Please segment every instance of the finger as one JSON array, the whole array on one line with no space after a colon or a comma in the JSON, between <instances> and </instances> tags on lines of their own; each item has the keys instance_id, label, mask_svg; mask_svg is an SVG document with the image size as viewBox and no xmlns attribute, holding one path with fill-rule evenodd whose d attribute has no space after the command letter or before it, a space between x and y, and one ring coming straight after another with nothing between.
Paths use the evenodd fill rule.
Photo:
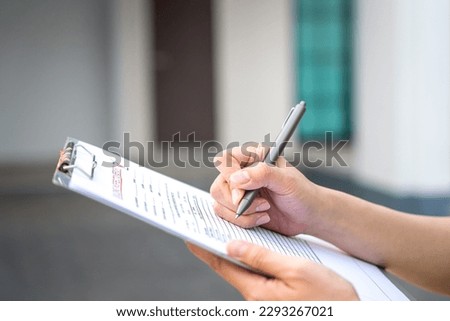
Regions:
<instances>
[{"instance_id":1,"label":"finger","mask_svg":"<svg viewBox=\"0 0 450 321\"><path fill-rule=\"evenodd\" d=\"M223 200L217 199L213 204L214 212L222 218L228 220L226 221L230 221L236 216L236 212L237 206L229 202L229 200ZM259 214L266 213L271 207L270 203L264 198L260 197L256 197L251 204L248 209L244 212L244 216L256 215Z\"/></svg>"},{"instance_id":2,"label":"finger","mask_svg":"<svg viewBox=\"0 0 450 321\"><path fill-rule=\"evenodd\" d=\"M249 271L208 251L198 246L188 242L186 242L188 249L198 258L209 266L215 271L222 276L227 280L235 279L229 276L228 271L233 270L239 271L239 273L245 273L254 274Z\"/></svg>"},{"instance_id":3,"label":"finger","mask_svg":"<svg viewBox=\"0 0 450 321\"><path fill-rule=\"evenodd\" d=\"M229 222L244 228L251 228L269 223L270 221L270 217L266 211L253 213L247 213L251 208L242 215L236 219L236 211L228 208L216 202L213 205L214 212L220 217ZM253 208L256 205L252 204Z\"/></svg>"},{"instance_id":4,"label":"finger","mask_svg":"<svg viewBox=\"0 0 450 321\"><path fill-rule=\"evenodd\" d=\"M204 249L192 243L188 242L186 242L186 245L189 250L198 258L209 265L210 262L219 258L219 257Z\"/></svg>"},{"instance_id":5,"label":"finger","mask_svg":"<svg viewBox=\"0 0 450 321\"><path fill-rule=\"evenodd\" d=\"M241 167L240 163L241 164L240 160L234 157L233 156L233 149L231 150L227 150L223 151L217 155L214 159L214 162L215 166L219 171L222 176L227 180L230 175L234 172L242 168Z\"/></svg>"},{"instance_id":6,"label":"finger","mask_svg":"<svg viewBox=\"0 0 450 321\"><path fill-rule=\"evenodd\" d=\"M289 185L291 176L286 174L286 167L289 166L286 160L281 156L276 166L271 165L264 163L258 163L257 165L244 168L231 174L229 180L231 188L246 190L252 190L262 188L264 187L269 189L274 192L283 192ZM278 167L279 164L283 167Z\"/></svg>"},{"instance_id":7,"label":"finger","mask_svg":"<svg viewBox=\"0 0 450 321\"><path fill-rule=\"evenodd\" d=\"M210 188L210 195L218 202L231 209L232 209L237 205L233 203L233 198L240 197L240 195L235 194L239 193L237 189L233 190L230 187L228 183L225 179L223 175L219 174L216 178L212 184Z\"/></svg>"},{"instance_id":8,"label":"finger","mask_svg":"<svg viewBox=\"0 0 450 321\"><path fill-rule=\"evenodd\" d=\"M220 190L220 185L224 183L223 180L228 183L231 175L242 168L259 161L263 160L265 155L268 150L268 147L260 145L251 144L247 144L239 147L235 147L230 150L222 151L219 155L215 157L215 165L221 173L218 178L219 178L218 184L213 184L210 191L215 199L218 195L213 193ZM224 186L230 188L231 188L231 200L233 204L237 206L245 193L245 190L240 188L232 188L232 186Z\"/></svg>"},{"instance_id":9,"label":"finger","mask_svg":"<svg viewBox=\"0 0 450 321\"><path fill-rule=\"evenodd\" d=\"M267 152L267 148L261 145L253 144L246 144L241 146L232 148L232 149L223 151L219 155L215 157L214 162L216 167L225 178L228 181L229 176L236 171L248 166L256 162L262 161L266 152Z\"/></svg>"},{"instance_id":10,"label":"finger","mask_svg":"<svg viewBox=\"0 0 450 321\"><path fill-rule=\"evenodd\" d=\"M238 204L234 204L233 198L240 197L240 192L236 189L232 190L223 175L219 174L216 178L210 188L210 193L213 198L219 203L231 209L233 209Z\"/></svg>"},{"instance_id":11,"label":"finger","mask_svg":"<svg viewBox=\"0 0 450 321\"><path fill-rule=\"evenodd\" d=\"M187 245L190 251L201 260L207 264L212 269L225 280L233 286L247 299L254 299L256 295L255 294L262 296L267 295L268 289L272 289L273 283L269 283L267 277L253 272L213 254L195 245L188 243Z\"/></svg>"},{"instance_id":12,"label":"finger","mask_svg":"<svg viewBox=\"0 0 450 321\"><path fill-rule=\"evenodd\" d=\"M270 209L270 204L266 199L259 197L255 198L251 205L241 217L236 220L236 210L237 206L231 201L231 193L228 184L224 179L222 175L219 175L211 186L210 192L215 201L213 205L214 212L220 217L228 221L245 228L249 228L268 223L270 218L266 212Z\"/></svg>"},{"instance_id":13,"label":"finger","mask_svg":"<svg viewBox=\"0 0 450 321\"><path fill-rule=\"evenodd\" d=\"M269 275L282 279L285 277L285 272L290 270L292 267L292 258L283 255L245 241L231 241L227 247L227 251L230 256L240 261L254 269L263 273Z\"/></svg>"}]
</instances>

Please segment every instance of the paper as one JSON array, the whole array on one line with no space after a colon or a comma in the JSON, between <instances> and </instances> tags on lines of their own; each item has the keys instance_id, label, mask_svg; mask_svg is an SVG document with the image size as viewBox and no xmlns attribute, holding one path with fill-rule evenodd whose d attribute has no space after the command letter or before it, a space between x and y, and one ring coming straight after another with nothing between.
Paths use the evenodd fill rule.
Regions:
<instances>
[{"instance_id":1,"label":"paper","mask_svg":"<svg viewBox=\"0 0 450 321\"><path fill-rule=\"evenodd\" d=\"M362 300L407 300L406 296L394 286L377 267L349 256L331 245L320 240L307 236L287 237L262 228L244 229L225 221L214 214L212 207L213 201L210 195L206 192L128 161L126 167L124 160L119 164L111 165L114 158L101 149L83 142L77 142L85 148L78 148L74 168L69 181L63 182L58 178L59 172L55 173L54 182L65 187L124 212L161 229L228 259L225 248L228 241L235 239L246 240L286 255L303 257L327 266L351 282ZM94 154L97 165L91 178L81 169L91 166L85 164L92 159L87 151Z\"/></svg>"}]
</instances>

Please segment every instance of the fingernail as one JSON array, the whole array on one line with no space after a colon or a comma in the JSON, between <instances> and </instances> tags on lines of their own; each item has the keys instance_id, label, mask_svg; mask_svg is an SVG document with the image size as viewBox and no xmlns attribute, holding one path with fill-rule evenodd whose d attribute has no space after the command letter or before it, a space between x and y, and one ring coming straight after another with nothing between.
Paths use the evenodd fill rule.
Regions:
<instances>
[{"instance_id":1,"label":"fingernail","mask_svg":"<svg viewBox=\"0 0 450 321\"><path fill-rule=\"evenodd\" d=\"M230 256L232 257L239 258L243 256L248 248L248 243L243 241L236 240L231 242L230 242L227 247L227 251Z\"/></svg>"},{"instance_id":2,"label":"fingernail","mask_svg":"<svg viewBox=\"0 0 450 321\"><path fill-rule=\"evenodd\" d=\"M250 181L250 177L247 171L240 171L233 173L230 177L230 181L234 183L241 184L248 183L246 182Z\"/></svg>"},{"instance_id":3,"label":"fingernail","mask_svg":"<svg viewBox=\"0 0 450 321\"><path fill-rule=\"evenodd\" d=\"M258 226L265 224L269 222L270 222L270 219L269 215L265 215L257 219L256 223L254 223Z\"/></svg>"},{"instance_id":4,"label":"fingernail","mask_svg":"<svg viewBox=\"0 0 450 321\"><path fill-rule=\"evenodd\" d=\"M232 203L235 205L237 205L239 202L240 201L242 192L238 189L234 189L231 191Z\"/></svg>"},{"instance_id":5,"label":"fingernail","mask_svg":"<svg viewBox=\"0 0 450 321\"><path fill-rule=\"evenodd\" d=\"M271 206L270 207L270 203L266 202L264 202L260 204L254 209L258 212L261 212L269 210Z\"/></svg>"}]
</instances>

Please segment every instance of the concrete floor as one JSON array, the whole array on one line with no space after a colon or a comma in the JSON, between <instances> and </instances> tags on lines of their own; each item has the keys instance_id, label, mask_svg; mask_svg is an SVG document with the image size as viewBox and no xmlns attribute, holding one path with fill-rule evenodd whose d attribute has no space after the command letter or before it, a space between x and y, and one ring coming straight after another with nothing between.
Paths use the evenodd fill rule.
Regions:
<instances>
[{"instance_id":1,"label":"concrete floor","mask_svg":"<svg viewBox=\"0 0 450 321\"><path fill-rule=\"evenodd\" d=\"M12 167L0 169L0 290L0 300L226 300L240 300L242 296L190 253L181 240L110 208L52 185L51 181L53 167L42 166L37 169ZM216 174L214 169L200 177L193 171L180 170L174 173L179 179L190 180L198 187L206 189Z\"/></svg>"},{"instance_id":2,"label":"concrete floor","mask_svg":"<svg viewBox=\"0 0 450 321\"><path fill-rule=\"evenodd\" d=\"M0 300L218 300L232 300L240 299L239 295L205 266L190 254L182 241L141 222L101 205L74 194L62 193L45 195L13 196L0 198Z\"/></svg>"},{"instance_id":3,"label":"concrete floor","mask_svg":"<svg viewBox=\"0 0 450 321\"><path fill-rule=\"evenodd\" d=\"M241 300L239 293L189 253L182 241L128 216L78 195L54 186L50 183L53 168L48 165L41 168L0 168L0 300L199 300ZM165 168L162 172L207 190L216 174L215 169L177 169ZM396 280L397 284L407 289L416 299L425 300L449 299L422 291Z\"/></svg>"}]
</instances>

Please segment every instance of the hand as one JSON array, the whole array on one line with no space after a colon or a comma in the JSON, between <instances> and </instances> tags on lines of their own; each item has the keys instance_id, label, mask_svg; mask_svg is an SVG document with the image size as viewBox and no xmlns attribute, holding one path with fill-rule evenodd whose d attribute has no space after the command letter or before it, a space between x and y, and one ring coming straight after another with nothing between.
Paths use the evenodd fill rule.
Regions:
<instances>
[{"instance_id":1,"label":"hand","mask_svg":"<svg viewBox=\"0 0 450 321\"><path fill-rule=\"evenodd\" d=\"M332 300L359 300L357 295L352 285L334 272L324 266L302 258L286 256L276 253L259 246L243 241L233 241L228 244L227 250L230 257L237 259L252 268L272 277L264 276L238 266L192 244L187 244L192 253L206 263L222 277L239 291L246 300L313 300L317 301Z\"/></svg>"},{"instance_id":2,"label":"hand","mask_svg":"<svg viewBox=\"0 0 450 321\"><path fill-rule=\"evenodd\" d=\"M295 168L290 165L284 157L279 157L275 167L259 161L263 159L265 152L264 147L247 147L243 146L227 150L215 158L215 164L220 173L212 185L210 191L212 196L215 200L214 209L217 215L233 223L246 228L262 225L267 228L286 235L296 235L300 233L305 233L318 217L319 209L323 201L319 195L321 188L308 180ZM259 189L260 193L246 212L239 218L235 219L237 206L245 191L245 190Z\"/></svg>"}]
</instances>

